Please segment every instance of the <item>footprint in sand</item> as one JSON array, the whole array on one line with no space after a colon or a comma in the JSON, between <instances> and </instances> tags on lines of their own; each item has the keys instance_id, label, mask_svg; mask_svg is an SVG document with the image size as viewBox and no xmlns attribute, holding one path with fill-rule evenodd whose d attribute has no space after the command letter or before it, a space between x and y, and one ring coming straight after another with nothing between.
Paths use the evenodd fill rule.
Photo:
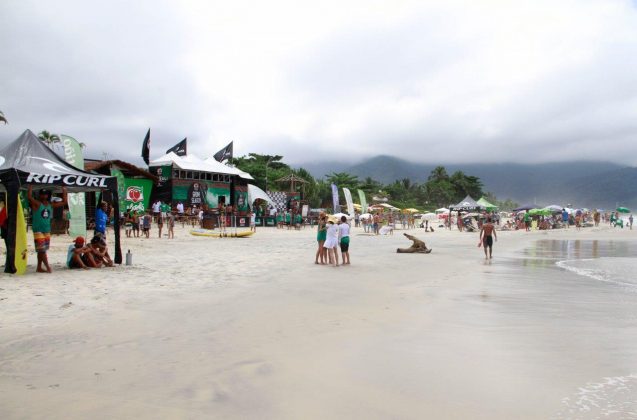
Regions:
<instances>
[{"instance_id":1,"label":"footprint in sand","mask_svg":"<svg viewBox=\"0 0 637 420\"><path fill-rule=\"evenodd\" d=\"M69 308L74 305L73 304L72 302L67 302L69 303L66 303L60 306L60 309L65 309Z\"/></svg>"}]
</instances>

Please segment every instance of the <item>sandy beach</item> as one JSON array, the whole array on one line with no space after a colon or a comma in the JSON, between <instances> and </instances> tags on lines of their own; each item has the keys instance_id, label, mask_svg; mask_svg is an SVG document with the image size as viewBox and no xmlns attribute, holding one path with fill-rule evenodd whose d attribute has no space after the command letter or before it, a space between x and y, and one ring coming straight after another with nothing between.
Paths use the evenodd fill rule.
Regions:
<instances>
[{"instance_id":1,"label":"sandy beach","mask_svg":"<svg viewBox=\"0 0 637 420\"><path fill-rule=\"evenodd\" d=\"M31 253L30 273L21 277L3 275L0 284L0 419L83 418L192 419L196 418L325 419L476 419L637 418L637 286L596 280L556 262L568 259L623 258L622 263L634 264L637 232L607 227L536 232L499 232L492 262L486 262L474 234L440 229L431 234L419 229L410 231L434 249L430 255L396 254L396 248L410 245L397 229L393 236L371 236L353 228L350 266L332 267L314 265L315 231L262 228L251 238L221 239L194 237L178 226L175 240L123 238L123 250L133 252L133 265L83 271L62 268L70 238L54 236L49 257L55 272L51 275L35 274Z\"/></svg>"}]
</instances>

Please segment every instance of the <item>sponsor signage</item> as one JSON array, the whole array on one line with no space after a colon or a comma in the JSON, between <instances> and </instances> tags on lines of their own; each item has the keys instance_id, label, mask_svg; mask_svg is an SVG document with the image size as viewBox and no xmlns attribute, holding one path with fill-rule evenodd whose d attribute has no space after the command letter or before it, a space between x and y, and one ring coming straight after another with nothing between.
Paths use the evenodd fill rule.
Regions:
<instances>
[{"instance_id":1,"label":"sponsor signage","mask_svg":"<svg viewBox=\"0 0 637 420\"><path fill-rule=\"evenodd\" d=\"M78 175L49 175L45 174L29 173L26 183L57 184L62 184L66 186L77 186L88 187L103 188L105 189L109 187L106 185L107 178L103 177Z\"/></svg>"}]
</instances>

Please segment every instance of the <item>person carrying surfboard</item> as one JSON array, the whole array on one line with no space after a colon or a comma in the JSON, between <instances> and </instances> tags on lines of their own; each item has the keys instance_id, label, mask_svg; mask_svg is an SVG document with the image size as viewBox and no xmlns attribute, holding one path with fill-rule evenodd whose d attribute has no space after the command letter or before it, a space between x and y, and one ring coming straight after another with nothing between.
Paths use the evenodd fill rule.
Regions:
<instances>
[{"instance_id":1,"label":"person carrying surfboard","mask_svg":"<svg viewBox=\"0 0 637 420\"><path fill-rule=\"evenodd\" d=\"M52 273L47 254L50 245L52 210L53 208L62 207L67 203L67 191L65 187L62 188L63 196L62 200L54 203L50 203L51 193L49 190L43 189L38 192L38 199L33 198L33 187L29 184L27 195L32 211L32 227L35 247L37 254L37 272L41 272Z\"/></svg>"}]
</instances>

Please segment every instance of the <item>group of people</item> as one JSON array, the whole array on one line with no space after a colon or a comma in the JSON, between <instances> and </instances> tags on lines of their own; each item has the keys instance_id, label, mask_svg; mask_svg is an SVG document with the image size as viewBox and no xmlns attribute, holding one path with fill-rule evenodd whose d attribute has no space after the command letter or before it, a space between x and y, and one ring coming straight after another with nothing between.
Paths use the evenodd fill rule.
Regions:
<instances>
[{"instance_id":1,"label":"group of people","mask_svg":"<svg viewBox=\"0 0 637 420\"><path fill-rule=\"evenodd\" d=\"M335 225L334 221L329 219L325 213L320 213L317 228L317 236L318 248L316 252L315 264L329 264L335 266L339 265L338 247L340 247L342 264L346 265L350 264L349 248L350 238L350 226L347 222L346 216L342 216Z\"/></svg>"},{"instance_id":2,"label":"group of people","mask_svg":"<svg viewBox=\"0 0 637 420\"><path fill-rule=\"evenodd\" d=\"M51 222L54 208L63 207L67 204L67 188L62 189L63 195L61 201L51 202L51 191L46 189L39 190L36 198L33 194L33 187L29 186L27 196L32 213L32 227L37 258L37 272L49 273L53 272L48 260L48 251L50 247L51 229ZM108 204L103 202L96 211L95 218L95 228L94 235L89 244L85 244L85 239L81 236L76 238L73 244L69 246L67 257L67 268L84 268L108 266L113 266L113 261L108 252L106 241L106 228L108 221Z\"/></svg>"}]
</instances>

